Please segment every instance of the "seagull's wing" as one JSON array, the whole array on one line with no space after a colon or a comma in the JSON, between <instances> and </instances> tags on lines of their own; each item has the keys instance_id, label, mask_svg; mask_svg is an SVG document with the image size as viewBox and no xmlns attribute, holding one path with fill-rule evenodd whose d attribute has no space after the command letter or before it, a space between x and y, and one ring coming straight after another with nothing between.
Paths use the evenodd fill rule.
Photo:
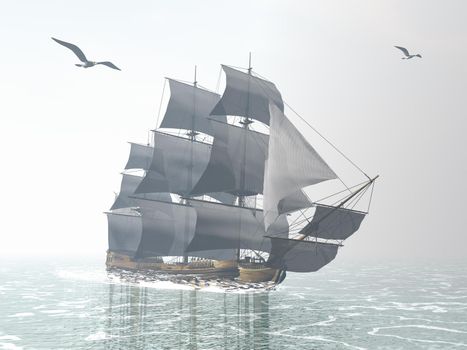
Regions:
<instances>
[{"instance_id":1,"label":"seagull's wing","mask_svg":"<svg viewBox=\"0 0 467 350\"><path fill-rule=\"evenodd\" d=\"M407 49L403 47L397 46L393 46L396 48L400 50L404 53L405 56L409 56L410 55Z\"/></svg>"},{"instance_id":2,"label":"seagull's wing","mask_svg":"<svg viewBox=\"0 0 467 350\"><path fill-rule=\"evenodd\" d=\"M53 40L58 43L68 48L73 51L78 58L83 62L87 62L88 61L86 57L79 47L78 49L76 45L62 41L58 39L52 37Z\"/></svg>"},{"instance_id":3,"label":"seagull's wing","mask_svg":"<svg viewBox=\"0 0 467 350\"><path fill-rule=\"evenodd\" d=\"M105 62L96 62L96 64L101 64L120 71L122 69L120 69L112 63L108 61L103 61Z\"/></svg>"}]
</instances>

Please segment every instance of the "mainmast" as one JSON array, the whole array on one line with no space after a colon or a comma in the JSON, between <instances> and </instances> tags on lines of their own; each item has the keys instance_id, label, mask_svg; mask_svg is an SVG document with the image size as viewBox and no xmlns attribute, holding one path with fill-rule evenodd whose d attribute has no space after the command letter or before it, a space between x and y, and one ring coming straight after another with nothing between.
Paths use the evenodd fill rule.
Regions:
<instances>
[{"instance_id":1,"label":"mainmast","mask_svg":"<svg viewBox=\"0 0 467 350\"><path fill-rule=\"evenodd\" d=\"M245 207L245 196L241 193L245 191L245 174L246 160L247 138L247 134L249 129L249 125L254 122L249 117L249 109L250 101L249 97L250 93L250 79L252 71L251 60L251 51L249 54L248 83L247 100L245 116L243 118L240 122L243 126L244 130L243 145L243 151L241 163L240 189L240 194L238 197L238 205L241 207ZM241 232L239 232L238 241L237 257L237 261L241 260L240 259L240 242Z\"/></svg>"},{"instance_id":2,"label":"mainmast","mask_svg":"<svg viewBox=\"0 0 467 350\"><path fill-rule=\"evenodd\" d=\"M193 148L193 144L196 140L196 137L199 133L195 129L196 102L196 98L197 80L197 67L195 64L193 87L194 87L193 94L193 107L191 119L191 129L187 134L189 137L191 142L190 149L190 157L189 170L187 182L187 188L190 189L193 187L193 169L194 165ZM188 195L190 194L186 194L182 200L185 204L189 204L189 199L192 197ZM188 254L185 253L183 256L183 263L188 263ZM189 220L186 217L186 226ZM184 231L188 234L188 229Z\"/></svg>"}]
</instances>

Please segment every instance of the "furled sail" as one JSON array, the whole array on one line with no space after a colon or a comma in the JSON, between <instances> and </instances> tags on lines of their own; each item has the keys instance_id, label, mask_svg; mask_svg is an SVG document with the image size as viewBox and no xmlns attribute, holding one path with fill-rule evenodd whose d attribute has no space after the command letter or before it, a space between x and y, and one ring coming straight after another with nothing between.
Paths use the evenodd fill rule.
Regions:
<instances>
[{"instance_id":1,"label":"furled sail","mask_svg":"<svg viewBox=\"0 0 467 350\"><path fill-rule=\"evenodd\" d=\"M195 234L193 239L188 247L187 251L191 252L220 249L249 249L269 252L271 248L269 240L264 238L265 233L263 222L263 214L261 210L216 204L202 201L192 201L191 205L195 208L197 215ZM288 237L288 224L285 216L281 216L267 233L275 236L284 237Z\"/></svg>"},{"instance_id":2,"label":"furled sail","mask_svg":"<svg viewBox=\"0 0 467 350\"><path fill-rule=\"evenodd\" d=\"M313 272L318 270L333 260L337 253L338 245L302 240L293 240L274 237L270 237L272 245L271 253L267 263L268 266L279 269L295 272Z\"/></svg>"},{"instance_id":3,"label":"furled sail","mask_svg":"<svg viewBox=\"0 0 467 350\"><path fill-rule=\"evenodd\" d=\"M268 146L268 135L263 134L228 124L219 122L213 122L212 125L214 129L214 141L209 161L206 170L199 179L191 192L192 195L198 195L213 192L228 192L238 196L249 196L258 194L263 192L264 167Z\"/></svg>"},{"instance_id":4,"label":"furled sail","mask_svg":"<svg viewBox=\"0 0 467 350\"><path fill-rule=\"evenodd\" d=\"M136 189L141 182L143 177L127 174L122 174L122 179L120 191L115 201L110 210L113 210L121 208L136 207L137 205L133 197L135 196L139 196L144 198L171 202L171 197L169 193L152 193L136 195L134 193Z\"/></svg>"},{"instance_id":5,"label":"furled sail","mask_svg":"<svg viewBox=\"0 0 467 350\"><path fill-rule=\"evenodd\" d=\"M130 143L131 147L128 161L124 169L140 169L147 170L151 163L153 156L153 147L147 145L143 145L134 143Z\"/></svg>"},{"instance_id":6,"label":"furled sail","mask_svg":"<svg viewBox=\"0 0 467 350\"><path fill-rule=\"evenodd\" d=\"M213 135L210 121L208 119L211 111L220 99L220 95L195 86L169 79L171 95L164 118L161 123L160 128L171 128L191 130L202 132L206 134ZM216 119L226 122L226 118L223 114L222 116L216 116Z\"/></svg>"},{"instance_id":7,"label":"furled sail","mask_svg":"<svg viewBox=\"0 0 467 350\"><path fill-rule=\"evenodd\" d=\"M313 219L299 232L302 234L325 239L345 240L347 238L357 231L366 214L363 212L347 209L317 204Z\"/></svg>"},{"instance_id":8,"label":"furled sail","mask_svg":"<svg viewBox=\"0 0 467 350\"><path fill-rule=\"evenodd\" d=\"M274 84L271 82L237 70L224 65L221 65L226 75L226 88L220 100L211 112L211 115L229 115L249 117L257 120L269 125L270 114L269 107L270 102L276 105L283 112L284 107L281 95Z\"/></svg>"},{"instance_id":9,"label":"furled sail","mask_svg":"<svg viewBox=\"0 0 467 350\"><path fill-rule=\"evenodd\" d=\"M193 237L196 219L196 213L194 209L189 206L173 203L169 203L139 199L135 199L139 206L139 212L141 213L142 227L142 232L141 241L138 252L138 257L163 256L180 256L184 254L186 248Z\"/></svg>"},{"instance_id":10,"label":"furled sail","mask_svg":"<svg viewBox=\"0 0 467 350\"><path fill-rule=\"evenodd\" d=\"M271 118L268 158L265 166L264 197L265 223L266 228L274 222L280 213L278 206L281 200L295 193L305 186L316 184L323 181L337 178L337 176L316 151L306 140L303 136L287 118L277 106L270 104Z\"/></svg>"},{"instance_id":11,"label":"furled sail","mask_svg":"<svg viewBox=\"0 0 467 350\"><path fill-rule=\"evenodd\" d=\"M130 213L107 213L108 225L108 240L109 250L112 251L127 254L131 256L135 256L141 240L142 232L142 226L141 217L135 213L134 214Z\"/></svg>"}]
</instances>

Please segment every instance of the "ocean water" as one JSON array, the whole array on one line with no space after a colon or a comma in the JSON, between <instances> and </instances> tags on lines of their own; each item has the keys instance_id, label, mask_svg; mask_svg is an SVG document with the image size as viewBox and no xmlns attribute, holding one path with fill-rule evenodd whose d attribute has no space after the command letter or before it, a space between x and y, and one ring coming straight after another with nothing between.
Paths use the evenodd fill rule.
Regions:
<instances>
[{"instance_id":1,"label":"ocean water","mask_svg":"<svg viewBox=\"0 0 467 350\"><path fill-rule=\"evenodd\" d=\"M0 267L0 349L269 349L467 349L467 264L458 263L394 264L355 264L350 266L336 261L319 272L311 274L289 274L284 284L271 292L231 291L227 293L215 287L197 291L190 286L173 285L169 282L127 281L108 275L102 260L87 260L79 261L62 259L31 262L16 260L2 260Z\"/></svg>"}]
</instances>

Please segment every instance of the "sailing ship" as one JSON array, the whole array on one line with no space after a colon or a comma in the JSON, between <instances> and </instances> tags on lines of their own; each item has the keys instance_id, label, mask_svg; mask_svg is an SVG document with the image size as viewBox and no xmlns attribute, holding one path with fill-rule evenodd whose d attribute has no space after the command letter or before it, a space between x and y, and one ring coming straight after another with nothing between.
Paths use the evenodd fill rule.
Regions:
<instances>
[{"instance_id":1,"label":"sailing ship","mask_svg":"<svg viewBox=\"0 0 467 350\"><path fill-rule=\"evenodd\" d=\"M304 189L331 180L341 180L285 114L283 97L274 83L253 72L250 59L249 68L244 69L221 65L227 82L222 96L199 85L195 76L193 84L169 78L170 96L163 119L147 144L130 143L130 155L122 176L121 189L107 215L109 244L106 263L108 267L182 276L196 276L206 279L225 279L243 282L266 282L281 283L285 278L287 272L314 272L332 261L345 240L358 230L368 210L357 210L353 207L368 192L372 193L375 180L362 173L366 180L356 186L332 194L324 199L334 198L332 203L310 198Z\"/></svg>"}]
</instances>

